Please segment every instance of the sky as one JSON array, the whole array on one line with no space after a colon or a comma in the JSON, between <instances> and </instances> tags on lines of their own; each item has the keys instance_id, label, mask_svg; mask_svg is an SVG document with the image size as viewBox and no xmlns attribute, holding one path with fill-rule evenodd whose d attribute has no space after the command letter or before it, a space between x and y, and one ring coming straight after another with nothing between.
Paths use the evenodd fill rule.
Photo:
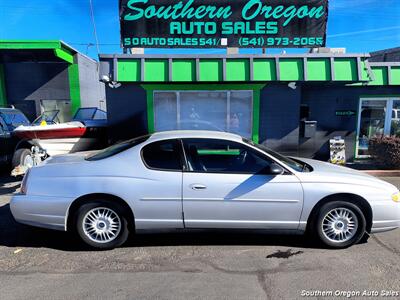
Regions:
<instances>
[{"instance_id":1,"label":"sky","mask_svg":"<svg viewBox=\"0 0 400 300\"><path fill-rule=\"evenodd\" d=\"M0 39L60 39L85 54L97 59L97 52L93 27L90 16L89 0L28 0L24 1L8 0L0 0ZM327 39L327 47L346 47L348 53L364 53L389 48L400 47L400 0L330 0ZM121 53L119 31L118 0L92 0L95 20L98 36L100 53L107 54ZM147 49L145 53L208 53L213 54L226 52L222 49ZM242 49L241 53L260 53L261 49ZM305 52L305 49L285 49L287 53L294 53ZM280 53L283 49L267 49L267 53Z\"/></svg>"}]
</instances>

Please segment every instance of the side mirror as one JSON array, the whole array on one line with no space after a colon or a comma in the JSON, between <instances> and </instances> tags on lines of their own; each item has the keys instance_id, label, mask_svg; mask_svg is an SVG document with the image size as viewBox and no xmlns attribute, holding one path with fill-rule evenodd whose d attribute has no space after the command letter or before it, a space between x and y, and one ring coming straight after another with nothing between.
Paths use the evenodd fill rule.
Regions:
<instances>
[{"instance_id":1,"label":"side mirror","mask_svg":"<svg viewBox=\"0 0 400 300\"><path fill-rule=\"evenodd\" d=\"M275 163L271 163L270 168L269 166L268 170L269 168L268 173L272 175L280 175L284 173L284 169L279 165Z\"/></svg>"}]
</instances>

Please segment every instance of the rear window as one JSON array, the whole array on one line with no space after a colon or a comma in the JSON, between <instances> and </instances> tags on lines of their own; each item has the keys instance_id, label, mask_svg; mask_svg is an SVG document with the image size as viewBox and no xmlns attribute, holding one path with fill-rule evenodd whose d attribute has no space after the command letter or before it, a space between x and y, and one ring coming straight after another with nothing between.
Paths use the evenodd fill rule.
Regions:
<instances>
[{"instance_id":1,"label":"rear window","mask_svg":"<svg viewBox=\"0 0 400 300\"><path fill-rule=\"evenodd\" d=\"M147 136L143 136L129 140L116 144L104 149L97 152L89 155L85 157L85 160L90 161L95 161L107 158L115 155L133 147L147 140L150 136L151 135L145 135Z\"/></svg>"}]
</instances>

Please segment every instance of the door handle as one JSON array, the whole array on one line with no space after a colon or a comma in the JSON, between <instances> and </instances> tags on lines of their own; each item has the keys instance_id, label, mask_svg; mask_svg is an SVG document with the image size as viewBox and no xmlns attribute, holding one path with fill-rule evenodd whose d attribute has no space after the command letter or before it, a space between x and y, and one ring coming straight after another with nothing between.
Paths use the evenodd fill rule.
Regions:
<instances>
[{"instance_id":1,"label":"door handle","mask_svg":"<svg viewBox=\"0 0 400 300\"><path fill-rule=\"evenodd\" d=\"M199 184L194 184L190 185L191 189L196 190L203 190L207 188L205 185Z\"/></svg>"}]
</instances>

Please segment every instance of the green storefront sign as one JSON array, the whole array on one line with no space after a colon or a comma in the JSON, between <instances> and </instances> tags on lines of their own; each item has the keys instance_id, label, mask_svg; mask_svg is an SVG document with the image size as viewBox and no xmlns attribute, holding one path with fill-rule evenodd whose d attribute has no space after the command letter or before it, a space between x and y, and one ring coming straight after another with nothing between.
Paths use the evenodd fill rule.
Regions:
<instances>
[{"instance_id":1,"label":"green storefront sign","mask_svg":"<svg viewBox=\"0 0 400 300\"><path fill-rule=\"evenodd\" d=\"M338 116L354 116L356 115L356 111L350 110L336 110L335 115Z\"/></svg>"},{"instance_id":2,"label":"green storefront sign","mask_svg":"<svg viewBox=\"0 0 400 300\"><path fill-rule=\"evenodd\" d=\"M217 48L224 47L320 47L325 45L326 29L326 24L328 16L328 0L290 0L286 1L278 0L239 0L235 1L221 0L216 2L211 0L188 0L184 1L170 0L120 0L121 39L123 47L190 47L194 48L201 47Z\"/></svg>"}]
</instances>

